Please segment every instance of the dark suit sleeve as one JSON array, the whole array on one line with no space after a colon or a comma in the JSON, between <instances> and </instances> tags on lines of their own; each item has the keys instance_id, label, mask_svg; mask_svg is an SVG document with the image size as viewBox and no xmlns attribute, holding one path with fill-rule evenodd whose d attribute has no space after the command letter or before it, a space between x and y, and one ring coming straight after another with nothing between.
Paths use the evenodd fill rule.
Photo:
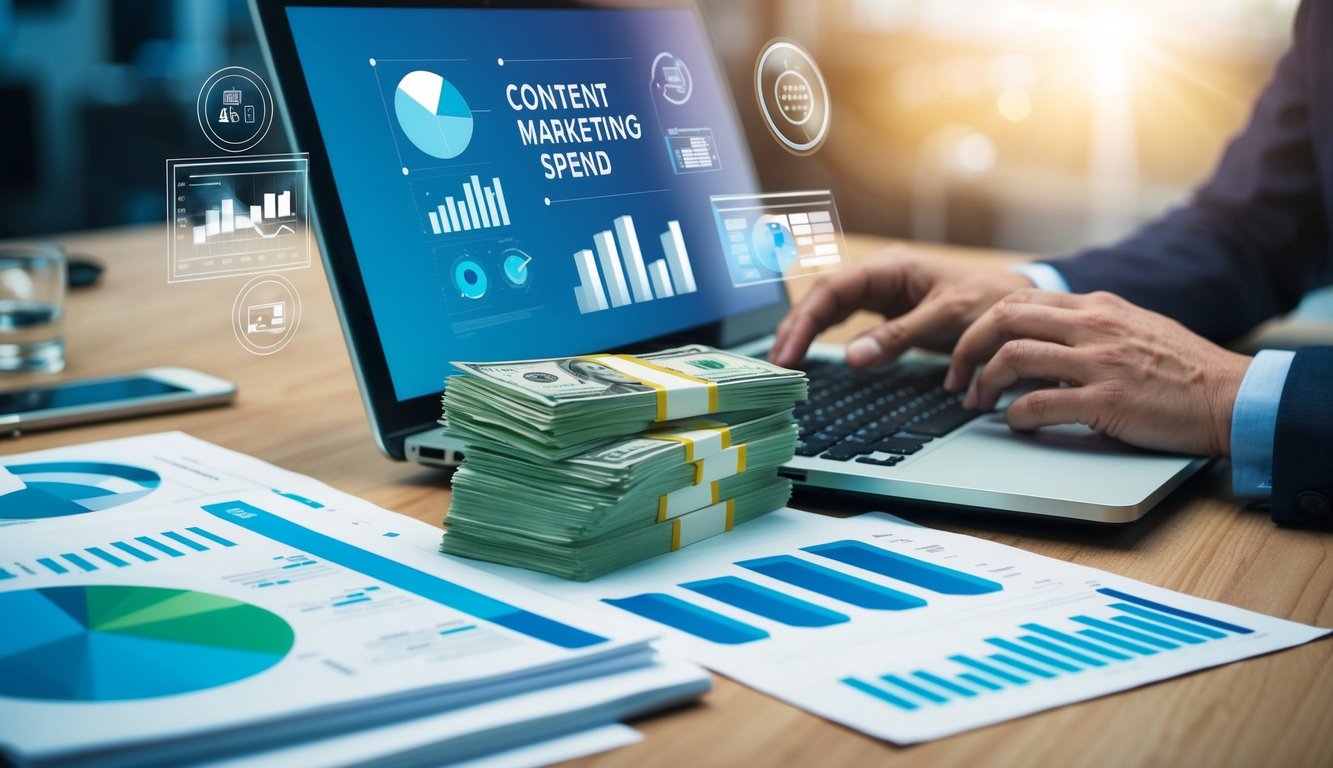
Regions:
<instances>
[{"instance_id":1,"label":"dark suit sleeve","mask_svg":"<svg viewBox=\"0 0 1333 768\"><path fill-rule=\"evenodd\" d=\"M1052 261L1074 292L1111 291L1138 305L1175 318L1199 334L1219 342L1235 339L1268 319L1293 309L1304 293L1328 279L1330 242L1323 207L1324 192L1312 137L1309 78L1326 85L1330 80L1313 74L1309 47L1304 37L1318 37L1311 25L1326 20L1310 18L1329 9L1307 1L1298 12L1294 46L1280 60L1274 77L1259 98L1247 127L1229 146L1212 178L1197 190L1191 204L1174 211L1116 245L1087 251L1068 259Z\"/></svg>"},{"instance_id":2,"label":"dark suit sleeve","mask_svg":"<svg viewBox=\"0 0 1333 768\"><path fill-rule=\"evenodd\" d=\"M1296 352L1281 395L1275 433L1272 486L1272 514L1274 521L1285 524L1333 527L1333 347L1309 347Z\"/></svg>"}]
</instances>

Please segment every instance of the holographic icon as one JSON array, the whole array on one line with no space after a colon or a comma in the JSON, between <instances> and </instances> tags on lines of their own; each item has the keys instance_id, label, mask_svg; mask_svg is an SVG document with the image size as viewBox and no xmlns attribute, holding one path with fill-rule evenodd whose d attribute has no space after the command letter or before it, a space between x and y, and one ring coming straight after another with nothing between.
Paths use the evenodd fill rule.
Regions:
<instances>
[{"instance_id":1,"label":"holographic icon","mask_svg":"<svg viewBox=\"0 0 1333 768\"><path fill-rule=\"evenodd\" d=\"M667 51L658 54L652 65L651 87L655 94L659 94L669 103L677 106L685 104L692 94L692 78L685 62Z\"/></svg>"},{"instance_id":2,"label":"holographic icon","mask_svg":"<svg viewBox=\"0 0 1333 768\"><path fill-rule=\"evenodd\" d=\"M242 67L226 67L212 74L202 85L198 95L196 109L198 122L204 134L214 145L227 152L242 152L253 148L263 140L271 126L274 112L273 100L267 84L257 73Z\"/></svg>"},{"instance_id":3,"label":"holographic icon","mask_svg":"<svg viewBox=\"0 0 1333 768\"><path fill-rule=\"evenodd\" d=\"M293 284L281 275L271 274L257 277L248 282L237 295L232 311L233 331L240 345L253 354L263 356L275 353L287 345L294 335L300 322L301 306L299 297Z\"/></svg>"},{"instance_id":4,"label":"holographic icon","mask_svg":"<svg viewBox=\"0 0 1333 768\"><path fill-rule=\"evenodd\" d=\"M803 155L815 152L827 136L830 119L830 106L828 90L821 72L811 55L791 40L776 39L767 45L757 60L755 72L755 90L760 110L770 131L782 146L795 154Z\"/></svg>"}]
</instances>

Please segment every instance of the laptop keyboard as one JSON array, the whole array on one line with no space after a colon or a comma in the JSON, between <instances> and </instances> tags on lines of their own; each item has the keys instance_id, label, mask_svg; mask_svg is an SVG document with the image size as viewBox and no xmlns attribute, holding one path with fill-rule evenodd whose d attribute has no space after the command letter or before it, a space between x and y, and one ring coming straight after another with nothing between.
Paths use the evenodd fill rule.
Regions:
<instances>
[{"instance_id":1,"label":"laptop keyboard","mask_svg":"<svg viewBox=\"0 0 1333 768\"><path fill-rule=\"evenodd\" d=\"M947 392L942 386L945 370L942 366L902 363L872 372L857 372L840 363L810 360L805 367L810 383L809 399L794 409L800 433L796 455L884 466L894 466L919 451L931 440L945 435L979 416L982 412L962 408L963 393Z\"/></svg>"}]
</instances>

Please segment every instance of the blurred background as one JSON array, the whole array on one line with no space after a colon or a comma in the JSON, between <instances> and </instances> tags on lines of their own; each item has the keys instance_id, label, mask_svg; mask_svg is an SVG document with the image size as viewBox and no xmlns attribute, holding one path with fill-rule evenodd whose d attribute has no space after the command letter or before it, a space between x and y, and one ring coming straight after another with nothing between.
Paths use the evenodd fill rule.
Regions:
<instances>
[{"instance_id":1,"label":"blurred background","mask_svg":"<svg viewBox=\"0 0 1333 768\"><path fill-rule=\"evenodd\" d=\"M786 0L703 0L705 12L731 81L767 189L831 188L848 231L1055 255L1115 237L1180 200L1207 175L1228 138L1244 124L1250 105L1288 44L1297 0ZM204 78L223 65L263 68L244 0L0 0L0 238L165 220L164 159L215 154L194 122L195 96ZM834 102L830 137L818 154L803 159L788 155L769 137L756 109L752 81L755 58L765 42L782 35L807 47L821 64ZM285 139L274 130L256 152L286 152Z\"/></svg>"}]
</instances>

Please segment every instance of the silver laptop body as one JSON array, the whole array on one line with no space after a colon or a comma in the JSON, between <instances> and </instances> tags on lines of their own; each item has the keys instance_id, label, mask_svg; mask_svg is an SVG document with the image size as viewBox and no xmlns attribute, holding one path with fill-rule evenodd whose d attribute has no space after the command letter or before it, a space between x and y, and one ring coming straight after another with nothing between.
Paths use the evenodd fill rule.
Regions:
<instances>
[{"instance_id":1,"label":"silver laptop body","mask_svg":"<svg viewBox=\"0 0 1333 768\"><path fill-rule=\"evenodd\" d=\"M1207 462L1203 459L1139 451L1078 425L1045 428L1030 434L1015 433L1005 423L1002 411L1013 395L1001 402L1001 410L981 416L946 435L926 441L918 452L903 457L895 466L877 466L860 462L797 456L781 470L800 489L817 489L859 496L959 506L1104 523L1127 523L1138 519ZM451 466L462 458L463 445L442 436L439 430L429 430L407 439L408 458L432 466ZM816 344L809 358L841 362L843 349L834 345ZM771 344L771 336L732 349L743 354L764 354ZM885 458L891 455L877 451L866 456Z\"/></svg>"},{"instance_id":2,"label":"silver laptop body","mask_svg":"<svg viewBox=\"0 0 1333 768\"><path fill-rule=\"evenodd\" d=\"M348 3L350 10L313 8L292 0L251 0L278 96L285 102L284 121L294 144L311 151L312 195L320 215L315 222L329 279L375 439L385 454L434 467L453 467L461 460L464 447L444 437L435 423L440 410L433 371L427 388L404 395L394 389L395 372L386 349L405 337L379 329L378 311L362 277L362 268L382 256L374 248L360 264L342 194L324 169L329 162L330 129L356 125L357 115L349 116L343 101L373 80L374 59L357 58L311 31L300 34L311 43L301 52L294 43L295 19L346 13L382 26L403 15L446 11L467 15L527 8L532 4L498 2L482 8L462 0ZM914 502L926 502L1107 523L1123 523L1137 519L1206 462L1199 459L1139 452L1078 426L1044 429L1030 435L1010 432L1000 412L979 417L884 466L854 460L838 461L816 455L796 457L783 471L800 487ZM592 0L552 0L537 4L566 10L620 8L617 13L654 13L665 8L690 14L689 33L662 42L674 50L695 45L694 92L717 94L717 108L711 116L718 136L735 135L735 155L753 161L733 108L742 101L731 98L720 68L704 60L712 51L694 0L648 0L630 5ZM725 318L733 326L721 343L740 353L762 355L769 349L772 327L781 313L781 291L773 292L778 301L746 316ZM364 112L378 121L369 130L373 147L345 140L333 176L370 161L360 156L388 155L388 104L377 95ZM369 162L375 183L349 186L346 191L365 192L351 210L393 197L390 185L407 183L409 167ZM531 355L491 346L492 359L546 356L546 350L530 346ZM505 61L478 57L475 70L499 72ZM812 351L812 358L839 359L842 350L823 346ZM427 312L420 321L437 335L448 331ZM310 82L317 73L324 79L323 96L315 100ZM499 16L487 29L505 38L507 26ZM320 126L319 109L327 107L332 123ZM354 32L343 47L361 45L361 32ZM332 74L340 67L354 72L351 81ZM389 225L376 220L370 228L374 237ZM649 337L645 335L624 342L631 349ZM887 459L889 455L871 451L865 459ZM414 325L408 335L420 342L421 330ZM407 278L401 292L420 287ZM709 340L676 336L674 342ZM608 219L619 211L597 210Z\"/></svg>"}]
</instances>

